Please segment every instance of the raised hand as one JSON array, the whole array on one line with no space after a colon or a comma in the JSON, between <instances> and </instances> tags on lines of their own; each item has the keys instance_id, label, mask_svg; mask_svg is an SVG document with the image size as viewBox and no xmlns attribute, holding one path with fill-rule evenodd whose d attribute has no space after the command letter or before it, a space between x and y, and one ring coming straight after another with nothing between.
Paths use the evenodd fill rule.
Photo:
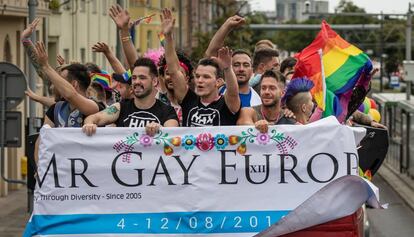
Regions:
<instances>
[{"instance_id":1,"label":"raised hand","mask_svg":"<svg viewBox=\"0 0 414 237\"><path fill-rule=\"evenodd\" d=\"M44 66L48 65L48 55L46 51L45 46L43 42L38 41L35 45L35 50L36 54L35 56L39 65L40 66Z\"/></svg>"},{"instance_id":2,"label":"raised hand","mask_svg":"<svg viewBox=\"0 0 414 237\"><path fill-rule=\"evenodd\" d=\"M162 12L161 16L160 14L161 22L161 30L163 34L168 35L172 34L173 29L175 24L175 18L173 18L172 13L170 9L163 9Z\"/></svg>"},{"instance_id":3,"label":"raised hand","mask_svg":"<svg viewBox=\"0 0 414 237\"><path fill-rule=\"evenodd\" d=\"M219 66L222 70L226 70L230 68L232 64L232 50L231 50L227 47L223 47L218 50L218 57L210 57L219 64Z\"/></svg>"},{"instance_id":4,"label":"raised hand","mask_svg":"<svg viewBox=\"0 0 414 237\"><path fill-rule=\"evenodd\" d=\"M28 25L26 29L22 32L21 37L23 39L28 38L32 35L35 30L37 26L40 21L40 18L37 18L33 20L33 22Z\"/></svg>"},{"instance_id":5,"label":"raised hand","mask_svg":"<svg viewBox=\"0 0 414 237\"><path fill-rule=\"evenodd\" d=\"M65 64L65 60L59 53L57 56L57 62L60 66Z\"/></svg>"},{"instance_id":6,"label":"raised hand","mask_svg":"<svg viewBox=\"0 0 414 237\"><path fill-rule=\"evenodd\" d=\"M246 22L245 18L242 17L237 15L233 15L235 16L230 17L225 21L224 25L232 29L239 27L246 23Z\"/></svg>"},{"instance_id":7,"label":"raised hand","mask_svg":"<svg viewBox=\"0 0 414 237\"><path fill-rule=\"evenodd\" d=\"M96 43L96 44L92 46L92 51L94 52L98 52L105 53L103 54L109 53L110 50L108 45L106 43L102 42L100 42Z\"/></svg>"},{"instance_id":8,"label":"raised hand","mask_svg":"<svg viewBox=\"0 0 414 237\"><path fill-rule=\"evenodd\" d=\"M122 8L121 6L117 4L118 5L112 6L109 10L109 14L119 29L129 29L130 19L131 21L130 16L127 10Z\"/></svg>"}]
</instances>

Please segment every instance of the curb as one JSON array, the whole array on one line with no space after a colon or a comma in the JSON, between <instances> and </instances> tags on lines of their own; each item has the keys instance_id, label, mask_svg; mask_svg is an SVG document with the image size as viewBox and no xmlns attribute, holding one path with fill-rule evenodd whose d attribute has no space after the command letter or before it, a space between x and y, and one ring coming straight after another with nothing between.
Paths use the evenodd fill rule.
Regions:
<instances>
[{"instance_id":1,"label":"curb","mask_svg":"<svg viewBox=\"0 0 414 237\"><path fill-rule=\"evenodd\" d=\"M378 174L384 178L385 182L387 182L411 209L414 210L414 185L413 185L409 183L414 183L414 180L413 180L407 176L408 177L401 177L404 176L398 173L390 167L385 163L383 163L383 164L379 170L378 169Z\"/></svg>"}]
</instances>

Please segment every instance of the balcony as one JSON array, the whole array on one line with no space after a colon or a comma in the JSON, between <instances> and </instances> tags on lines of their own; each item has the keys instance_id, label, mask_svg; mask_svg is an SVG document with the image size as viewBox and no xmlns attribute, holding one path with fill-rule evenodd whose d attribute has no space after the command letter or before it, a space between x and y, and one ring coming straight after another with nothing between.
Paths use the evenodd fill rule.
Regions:
<instances>
[{"instance_id":1,"label":"balcony","mask_svg":"<svg viewBox=\"0 0 414 237\"><path fill-rule=\"evenodd\" d=\"M28 0L0 0L0 16L13 16L24 17L28 16ZM49 1L47 0L37 0L38 5L37 6L37 10L36 12L38 16L45 16L49 15Z\"/></svg>"}]
</instances>

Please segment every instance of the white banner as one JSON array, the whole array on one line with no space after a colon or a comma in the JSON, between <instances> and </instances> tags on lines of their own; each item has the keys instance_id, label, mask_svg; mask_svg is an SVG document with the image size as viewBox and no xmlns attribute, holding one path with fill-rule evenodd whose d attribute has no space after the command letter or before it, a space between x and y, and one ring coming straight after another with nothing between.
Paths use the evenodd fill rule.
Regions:
<instances>
[{"instance_id":1,"label":"white banner","mask_svg":"<svg viewBox=\"0 0 414 237\"><path fill-rule=\"evenodd\" d=\"M314 193L333 180L348 174L357 175L358 167L356 145L353 131L349 128L338 124L335 118L331 117L305 126L272 126L266 135L251 127L164 128L154 137L147 136L143 129L119 128L99 128L94 136L88 137L77 128L42 128L40 137L38 179L34 197L34 209L32 217L26 228L25 236L77 236L89 234L93 235L118 236L122 234L138 236L167 235L251 236L267 228L301 204Z\"/></svg>"}]
</instances>

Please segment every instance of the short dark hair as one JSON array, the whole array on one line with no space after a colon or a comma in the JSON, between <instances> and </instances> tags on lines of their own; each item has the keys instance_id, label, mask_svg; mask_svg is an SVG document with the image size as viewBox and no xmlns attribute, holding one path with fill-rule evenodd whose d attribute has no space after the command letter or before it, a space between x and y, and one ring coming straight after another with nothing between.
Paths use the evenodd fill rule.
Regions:
<instances>
[{"instance_id":1,"label":"short dark hair","mask_svg":"<svg viewBox=\"0 0 414 237\"><path fill-rule=\"evenodd\" d=\"M217 62L210 58L203 58L202 60L201 58L197 65L197 67L201 65L202 66L211 66L215 68L216 70L215 74L217 78L222 78L224 79L223 71L220 68Z\"/></svg>"},{"instance_id":2,"label":"short dark hair","mask_svg":"<svg viewBox=\"0 0 414 237\"><path fill-rule=\"evenodd\" d=\"M88 71L86 66L78 63L74 63L61 68L61 71L67 70L68 72L68 81L70 82L74 80L78 81L80 88L82 91L86 91L89 86L91 82L91 78L89 76Z\"/></svg>"},{"instance_id":3,"label":"short dark hair","mask_svg":"<svg viewBox=\"0 0 414 237\"><path fill-rule=\"evenodd\" d=\"M190 79L190 81L193 77L193 72L194 68L192 64L190 59L183 51L177 50L176 53L179 60L181 62L185 65L187 66L188 70L187 75ZM163 76L165 75L165 68L167 63L166 62L165 55L166 54L162 55L158 64L159 68L158 70L160 75Z\"/></svg>"},{"instance_id":4,"label":"short dark hair","mask_svg":"<svg viewBox=\"0 0 414 237\"><path fill-rule=\"evenodd\" d=\"M260 63L265 63L269 61L274 57L278 57L279 56L279 52L277 50L269 48L262 48L256 51L255 52L253 56L253 64L252 66L255 71Z\"/></svg>"},{"instance_id":5,"label":"short dark hair","mask_svg":"<svg viewBox=\"0 0 414 237\"><path fill-rule=\"evenodd\" d=\"M88 73L101 73L102 71L98 65L94 63L90 62L87 62L85 65L87 69Z\"/></svg>"},{"instance_id":6,"label":"short dark hair","mask_svg":"<svg viewBox=\"0 0 414 237\"><path fill-rule=\"evenodd\" d=\"M251 54L246 50L242 49L237 49L233 51L232 56L233 57L236 55L240 54L244 54L248 56L250 58L251 58Z\"/></svg>"},{"instance_id":7,"label":"short dark hair","mask_svg":"<svg viewBox=\"0 0 414 237\"><path fill-rule=\"evenodd\" d=\"M157 68L155 64L151 59L143 57L141 57L136 60L131 70L132 72L134 69L134 68L139 66L148 67L150 71L150 75L151 74L156 77L158 76L158 72Z\"/></svg>"},{"instance_id":8,"label":"short dark hair","mask_svg":"<svg viewBox=\"0 0 414 237\"><path fill-rule=\"evenodd\" d=\"M292 68L296 65L297 61L297 59L292 57L289 57L285 59L281 62L280 68L280 72L283 73L284 73L287 68L292 67Z\"/></svg>"},{"instance_id":9,"label":"short dark hair","mask_svg":"<svg viewBox=\"0 0 414 237\"><path fill-rule=\"evenodd\" d=\"M260 85L264 77L269 77L273 78L278 82L283 83L281 84L285 85L285 82L281 76L283 76L282 74L277 72L277 71L272 70L268 70L264 72L261 76L260 81Z\"/></svg>"}]
</instances>

